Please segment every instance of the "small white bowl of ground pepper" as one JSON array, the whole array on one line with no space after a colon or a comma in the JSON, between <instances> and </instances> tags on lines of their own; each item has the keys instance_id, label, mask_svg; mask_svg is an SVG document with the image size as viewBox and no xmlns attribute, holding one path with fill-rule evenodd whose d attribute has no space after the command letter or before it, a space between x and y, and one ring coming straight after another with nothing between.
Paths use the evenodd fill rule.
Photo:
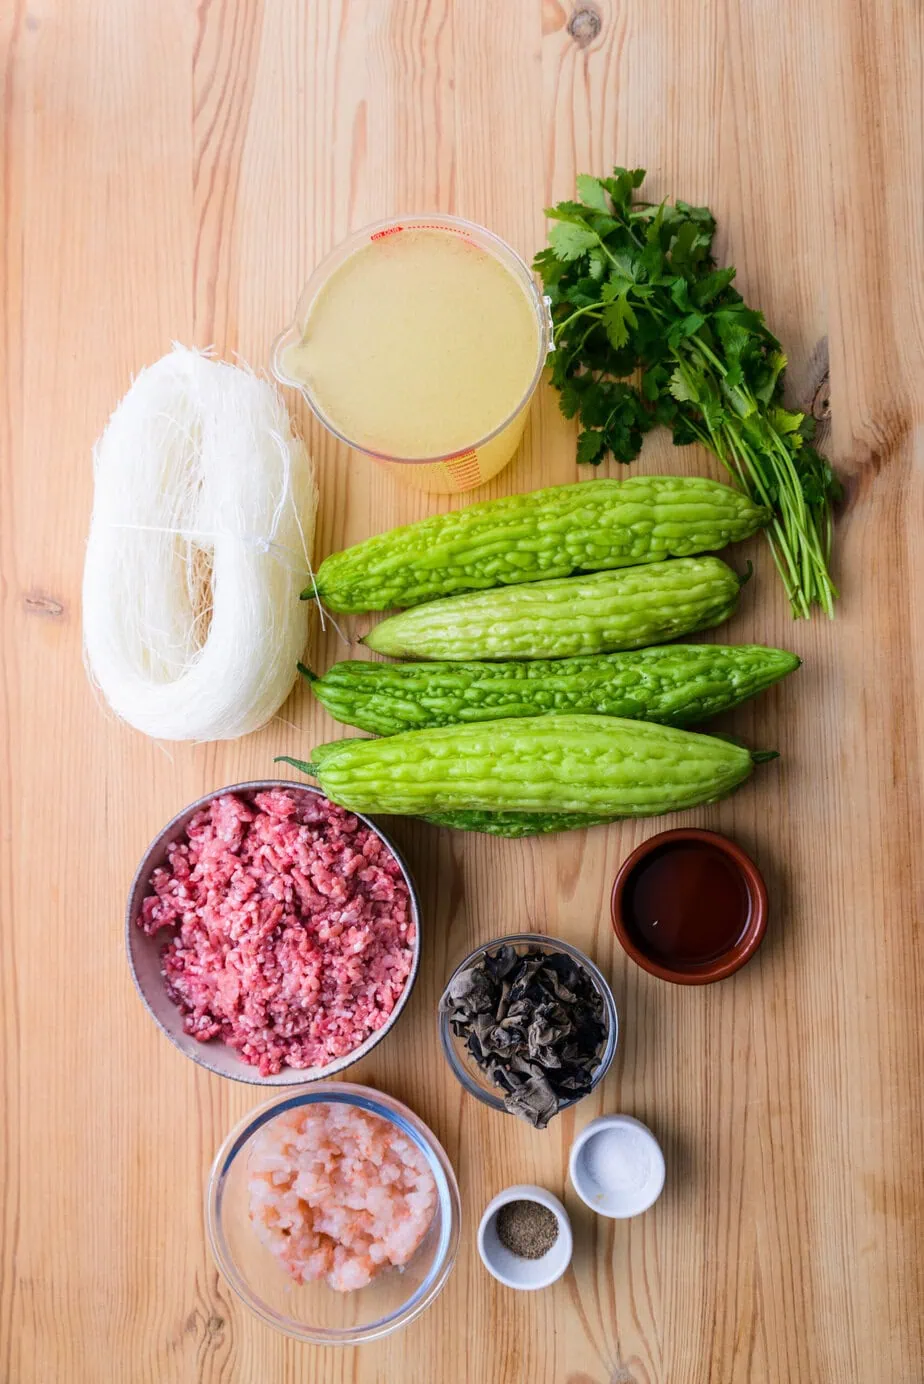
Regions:
<instances>
[{"instance_id":1,"label":"small white bowl of ground pepper","mask_svg":"<svg viewBox=\"0 0 924 1384\"><path fill-rule=\"evenodd\" d=\"M530 1291L550 1286L564 1274L571 1260L573 1243L570 1221L567 1212L559 1199L540 1186L524 1184L510 1187L493 1198L486 1208L479 1226L477 1241L480 1256L486 1268L498 1281L514 1289Z\"/></svg>"}]
</instances>

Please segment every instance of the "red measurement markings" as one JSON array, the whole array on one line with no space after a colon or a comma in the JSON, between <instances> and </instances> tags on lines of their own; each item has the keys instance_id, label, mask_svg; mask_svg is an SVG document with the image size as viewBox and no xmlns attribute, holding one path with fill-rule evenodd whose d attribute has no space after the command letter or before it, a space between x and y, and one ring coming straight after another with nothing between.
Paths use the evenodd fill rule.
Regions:
<instances>
[{"instance_id":1,"label":"red measurement markings","mask_svg":"<svg viewBox=\"0 0 924 1384\"><path fill-rule=\"evenodd\" d=\"M476 243L472 240L464 229L452 226L441 225L437 223L420 223L412 227L406 227L401 224L372 233L369 240L374 241L391 236L409 229L420 230L432 230L448 232L456 236L472 247L478 249Z\"/></svg>"},{"instance_id":2,"label":"red measurement markings","mask_svg":"<svg viewBox=\"0 0 924 1384\"><path fill-rule=\"evenodd\" d=\"M469 451L445 463L453 479L460 488L465 488L478 483L481 479L481 473L476 451Z\"/></svg>"}]
</instances>

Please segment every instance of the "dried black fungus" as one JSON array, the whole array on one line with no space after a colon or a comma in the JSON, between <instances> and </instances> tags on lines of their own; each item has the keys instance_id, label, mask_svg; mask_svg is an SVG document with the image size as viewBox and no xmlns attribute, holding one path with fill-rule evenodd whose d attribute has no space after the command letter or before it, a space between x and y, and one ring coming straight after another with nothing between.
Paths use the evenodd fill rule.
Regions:
<instances>
[{"instance_id":1,"label":"dried black fungus","mask_svg":"<svg viewBox=\"0 0 924 1384\"><path fill-rule=\"evenodd\" d=\"M519 955L512 945L502 945L454 977L445 1000L452 1032L463 1041L476 1064L503 1090L506 1109L542 1129L561 1106L590 1090L606 1034L603 1000L588 972L565 955L532 948Z\"/></svg>"}]
</instances>

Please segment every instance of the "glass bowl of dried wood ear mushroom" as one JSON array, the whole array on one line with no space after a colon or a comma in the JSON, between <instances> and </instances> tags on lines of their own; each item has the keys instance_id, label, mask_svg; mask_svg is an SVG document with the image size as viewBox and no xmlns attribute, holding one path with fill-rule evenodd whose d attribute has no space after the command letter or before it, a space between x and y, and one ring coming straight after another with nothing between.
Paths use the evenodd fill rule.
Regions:
<instances>
[{"instance_id":1,"label":"glass bowl of dried wood ear mushroom","mask_svg":"<svg viewBox=\"0 0 924 1384\"><path fill-rule=\"evenodd\" d=\"M618 1018L612 992L602 973L586 955L564 941L537 934L515 934L483 944L466 957L451 975L439 1002L438 1019L441 1043L450 1067L468 1092L492 1108L513 1114L542 1129L552 1117L590 1093L605 1076L617 1048Z\"/></svg>"}]
</instances>

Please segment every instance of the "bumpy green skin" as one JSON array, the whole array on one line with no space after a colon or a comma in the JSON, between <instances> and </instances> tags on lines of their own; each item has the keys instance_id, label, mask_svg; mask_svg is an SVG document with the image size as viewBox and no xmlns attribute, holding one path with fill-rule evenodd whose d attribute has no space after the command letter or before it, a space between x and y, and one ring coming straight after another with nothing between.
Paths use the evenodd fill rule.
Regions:
<instances>
[{"instance_id":1,"label":"bumpy green skin","mask_svg":"<svg viewBox=\"0 0 924 1384\"><path fill-rule=\"evenodd\" d=\"M537 835L551 834L602 825L619 819L611 815L600 816L576 813L530 813L470 811L426 814L424 820L437 826L513 839L519 839Z\"/></svg>"},{"instance_id":2,"label":"bumpy green skin","mask_svg":"<svg viewBox=\"0 0 924 1384\"><path fill-rule=\"evenodd\" d=\"M620 819L610 814L600 815L569 812L557 813L468 810L426 813L421 819L438 826L514 839L586 828L611 822ZM313 777L319 763L327 751L339 742L330 742L314 750L315 763L311 764L288 756L278 756L276 762L284 762Z\"/></svg>"},{"instance_id":3,"label":"bumpy green skin","mask_svg":"<svg viewBox=\"0 0 924 1384\"><path fill-rule=\"evenodd\" d=\"M453 662L393 664L353 661L338 662L321 678L310 677L313 693L336 720L378 735L390 735L407 730L534 715L571 713L612 715L678 726L696 723L731 708L762 691L800 666L800 658L784 650L754 646L676 645L585 657L515 662Z\"/></svg>"},{"instance_id":4,"label":"bumpy green skin","mask_svg":"<svg viewBox=\"0 0 924 1384\"><path fill-rule=\"evenodd\" d=\"M642 817L686 808L723 798L750 775L754 764L749 751L726 740L640 721L588 715L553 715L406 732L380 740L348 739L319 747L309 768L330 800L357 812L419 815L474 810L509 812L582 813L597 816Z\"/></svg>"},{"instance_id":5,"label":"bumpy green skin","mask_svg":"<svg viewBox=\"0 0 924 1384\"><path fill-rule=\"evenodd\" d=\"M452 594L644 563L720 549L729 543L745 539L767 523L770 514L740 492L705 478L635 476L623 481L603 479L556 487L477 504L382 534L326 558L316 575L317 589L324 603L334 611L359 612L412 606ZM314 586L304 591L304 598L314 597Z\"/></svg>"},{"instance_id":6,"label":"bumpy green skin","mask_svg":"<svg viewBox=\"0 0 924 1384\"><path fill-rule=\"evenodd\" d=\"M717 557L698 557L463 595L408 610L382 621L363 641L379 654L456 661L577 657L636 648L661 643L723 622L734 611L741 583L735 573Z\"/></svg>"}]
</instances>

